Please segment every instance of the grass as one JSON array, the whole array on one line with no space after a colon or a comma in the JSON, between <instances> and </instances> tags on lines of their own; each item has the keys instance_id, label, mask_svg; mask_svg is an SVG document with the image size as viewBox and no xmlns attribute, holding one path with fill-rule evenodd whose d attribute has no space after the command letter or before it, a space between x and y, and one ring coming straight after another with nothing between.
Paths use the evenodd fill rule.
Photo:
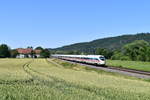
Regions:
<instances>
[{"instance_id":1,"label":"grass","mask_svg":"<svg viewBox=\"0 0 150 100\"><path fill-rule=\"evenodd\" d=\"M107 60L107 64L108 66L121 67L133 69L145 71L150 71L150 62L146 62L134 61L128 61L114 60Z\"/></svg>"},{"instance_id":2,"label":"grass","mask_svg":"<svg viewBox=\"0 0 150 100\"><path fill-rule=\"evenodd\" d=\"M64 62L54 59L49 59L49 61L48 61L44 59L34 59L36 60L28 59L0 59L0 99L3 100L149 100L150 98L150 83L142 80L134 79L130 79L123 77L109 74L102 71L97 72L92 70L87 70L85 66L81 66L77 64L72 64Z\"/></svg>"}]
</instances>

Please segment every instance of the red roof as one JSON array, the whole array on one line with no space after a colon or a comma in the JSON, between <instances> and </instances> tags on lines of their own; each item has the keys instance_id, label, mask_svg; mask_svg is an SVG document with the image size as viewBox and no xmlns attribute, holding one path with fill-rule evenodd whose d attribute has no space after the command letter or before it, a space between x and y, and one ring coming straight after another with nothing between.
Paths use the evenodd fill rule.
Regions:
<instances>
[{"instance_id":1,"label":"red roof","mask_svg":"<svg viewBox=\"0 0 150 100\"><path fill-rule=\"evenodd\" d=\"M24 54L29 54L33 51L32 50L31 48L24 49L20 48L16 50L19 52L17 53Z\"/></svg>"},{"instance_id":2,"label":"red roof","mask_svg":"<svg viewBox=\"0 0 150 100\"><path fill-rule=\"evenodd\" d=\"M22 49L24 48L18 48L17 50L19 54L31 54L33 50L32 48ZM39 54L40 54L42 50L34 50L34 53Z\"/></svg>"}]
</instances>

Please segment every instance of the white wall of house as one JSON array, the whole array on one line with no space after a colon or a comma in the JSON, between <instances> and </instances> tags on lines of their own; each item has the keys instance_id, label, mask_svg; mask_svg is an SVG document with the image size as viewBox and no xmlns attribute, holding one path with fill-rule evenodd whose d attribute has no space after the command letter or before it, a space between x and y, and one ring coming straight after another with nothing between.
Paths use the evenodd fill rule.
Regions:
<instances>
[{"instance_id":1,"label":"white wall of house","mask_svg":"<svg viewBox=\"0 0 150 100\"><path fill-rule=\"evenodd\" d=\"M29 58L33 58L32 57L30 54L27 55L23 54L19 54L15 57L18 58L27 58L28 55L28 59ZM35 56L38 58L42 57L39 55L41 54L36 54ZM34 56L33 57L34 58Z\"/></svg>"},{"instance_id":2,"label":"white wall of house","mask_svg":"<svg viewBox=\"0 0 150 100\"><path fill-rule=\"evenodd\" d=\"M33 57L29 54L28 53L28 58L32 58Z\"/></svg>"},{"instance_id":3,"label":"white wall of house","mask_svg":"<svg viewBox=\"0 0 150 100\"><path fill-rule=\"evenodd\" d=\"M37 58L40 58L40 54L36 54Z\"/></svg>"},{"instance_id":4,"label":"white wall of house","mask_svg":"<svg viewBox=\"0 0 150 100\"><path fill-rule=\"evenodd\" d=\"M27 58L28 55L28 59L29 58L33 57L29 54L27 55L23 54L19 54L15 57L18 58Z\"/></svg>"},{"instance_id":5,"label":"white wall of house","mask_svg":"<svg viewBox=\"0 0 150 100\"><path fill-rule=\"evenodd\" d=\"M16 58L25 58L25 55L23 54L18 54Z\"/></svg>"}]
</instances>

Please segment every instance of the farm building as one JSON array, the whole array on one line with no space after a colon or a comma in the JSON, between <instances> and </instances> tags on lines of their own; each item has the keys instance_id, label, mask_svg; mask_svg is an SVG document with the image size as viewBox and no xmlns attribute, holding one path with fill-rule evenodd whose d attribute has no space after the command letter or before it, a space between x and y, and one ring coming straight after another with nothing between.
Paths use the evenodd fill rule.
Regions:
<instances>
[{"instance_id":1,"label":"farm building","mask_svg":"<svg viewBox=\"0 0 150 100\"><path fill-rule=\"evenodd\" d=\"M39 58L40 56L41 50L34 50L31 48L22 49L24 48L19 48L17 49L18 55L17 54L16 58Z\"/></svg>"},{"instance_id":2,"label":"farm building","mask_svg":"<svg viewBox=\"0 0 150 100\"><path fill-rule=\"evenodd\" d=\"M41 50L34 50L36 57L37 58L41 57L40 56Z\"/></svg>"}]
</instances>

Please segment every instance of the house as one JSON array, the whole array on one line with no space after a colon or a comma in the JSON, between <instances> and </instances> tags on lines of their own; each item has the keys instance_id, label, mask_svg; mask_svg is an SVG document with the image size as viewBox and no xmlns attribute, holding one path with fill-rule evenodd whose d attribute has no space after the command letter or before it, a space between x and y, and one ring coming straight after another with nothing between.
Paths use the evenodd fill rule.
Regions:
<instances>
[{"instance_id":1,"label":"house","mask_svg":"<svg viewBox=\"0 0 150 100\"><path fill-rule=\"evenodd\" d=\"M34 50L31 48L25 48L27 49L22 48L18 48L17 50L18 54L16 57L17 58L39 58L40 56L41 50Z\"/></svg>"},{"instance_id":2,"label":"house","mask_svg":"<svg viewBox=\"0 0 150 100\"><path fill-rule=\"evenodd\" d=\"M40 54L42 50L34 50L35 56L35 58L40 58L41 57Z\"/></svg>"}]
</instances>

